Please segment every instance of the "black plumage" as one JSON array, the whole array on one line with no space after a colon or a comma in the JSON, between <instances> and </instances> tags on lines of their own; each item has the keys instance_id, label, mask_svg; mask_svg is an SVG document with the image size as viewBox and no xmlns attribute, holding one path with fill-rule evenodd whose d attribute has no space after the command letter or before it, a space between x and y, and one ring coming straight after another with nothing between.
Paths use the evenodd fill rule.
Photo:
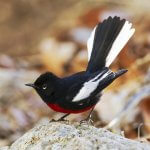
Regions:
<instances>
[{"instance_id":1,"label":"black plumage","mask_svg":"<svg viewBox=\"0 0 150 150\"><path fill-rule=\"evenodd\" d=\"M90 37L88 43L89 61L86 71L80 72L67 77L61 78L57 76L50 72L43 74L32 84L25 84L34 88L46 104L54 110L60 112L69 114L72 113L80 113L91 109L92 111L100 99L101 91L114 81L117 78L123 74L128 70L122 69L115 73L110 70L106 64L108 60L107 59L109 55L111 59L110 64L121 50L121 48L125 45L129 38L133 35L134 31L129 23L124 19L120 20L119 17L109 18L98 24L93 33ZM120 40L116 42L117 37L123 37L126 36L125 41ZM64 115L60 120L65 118L68 115ZM115 46L116 50L112 47Z\"/></svg>"}]
</instances>

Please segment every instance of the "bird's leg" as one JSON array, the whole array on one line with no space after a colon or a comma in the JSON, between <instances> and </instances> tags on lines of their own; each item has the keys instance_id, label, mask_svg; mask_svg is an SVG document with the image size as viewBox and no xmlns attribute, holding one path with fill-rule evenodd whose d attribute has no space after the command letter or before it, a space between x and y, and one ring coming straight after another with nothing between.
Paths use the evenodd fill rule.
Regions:
<instances>
[{"instance_id":1,"label":"bird's leg","mask_svg":"<svg viewBox=\"0 0 150 150\"><path fill-rule=\"evenodd\" d=\"M94 109L94 107L93 107L90 112L87 118L83 120L80 121L80 124L85 123L89 123L93 124L93 120L91 119L92 113Z\"/></svg>"},{"instance_id":2,"label":"bird's leg","mask_svg":"<svg viewBox=\"0 0 150 150\"><path fill-rule=\"evenodd\" d=\"M71 114L65 114L65 115L58 119L57 121L67 121L63 118L65 118L69 115Z\"/></svg>"},{"instance_id":3,"label":"bird's leg","mask_svg":"<svg viewBox=\"0 0 150 150\"><path fill-rule=\"evenodd\" d=\"M69 115L71 114L65 114L65 115L58 119L58 120L53 119L49 122L52 122L63 121L67 121L63 118L65 118Z\"/></svg>"}]
</instances>

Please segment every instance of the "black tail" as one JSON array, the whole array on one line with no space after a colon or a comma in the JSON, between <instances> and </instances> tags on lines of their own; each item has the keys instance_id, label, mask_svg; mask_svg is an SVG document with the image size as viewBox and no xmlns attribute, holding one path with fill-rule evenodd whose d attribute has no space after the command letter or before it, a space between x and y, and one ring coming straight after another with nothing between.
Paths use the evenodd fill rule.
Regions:
<instances>
[{"instance_id":1,"label":"black tail","mask_svg":"<svg viewBox=\"0 0 150 150\"><path fill-rule=\"evenodd\" d=\"M115 79L127 72L129 70L123 69L122 69L118 71L114 73L115 72L112 72L105 77L99 84L99 86L98 90L102 90L112 83Z\"/></svg>"},{"instance_id":2,"label":"black tail","mask_svg":"<svg viewBox=\"0 0 150 150\"><path fill-rule=\"evenodd\" d=\"M95 72L106 66L107 67L108 67L119 53L124 46L132 35L133 35L134 31L134 29L131 29L131 24L130 24L124 19L120 20L120 18L118 17L113 17L115 18L110 17L109 18L105 20L101 23L99 23L91 35L91 36L88 41L88 52L90 56L89 58L89 62L87 67L87 71L91 72Z\"/></svg>"},{"instance_id":3,"label":"black tail","mask_svg":"<svg viewBox=\"0 0 150 150\"><path fill-rule=\"evenodd\" d=\"M128 71L127 69L121 69L116 72L115 73L115 79L122 75Z\"/></svg>"}]
</instances>

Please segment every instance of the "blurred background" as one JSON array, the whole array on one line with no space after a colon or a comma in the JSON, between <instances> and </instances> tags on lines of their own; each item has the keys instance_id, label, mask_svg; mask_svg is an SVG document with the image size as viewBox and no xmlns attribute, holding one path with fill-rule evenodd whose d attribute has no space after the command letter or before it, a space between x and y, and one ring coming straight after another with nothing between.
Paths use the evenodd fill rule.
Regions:
<instances>
[{"instance_id":1,"label":"blurred background","mask_svg":"<svg viewBox=\"0 0 150 150\"><path fill-rule=\"evenodd\" d=\"M10 145L14 141L30 129L38 122L54 118L56 119L63 115L50 110L39 97L31 88L25 86L24 84L32 82L42 73L46 71L50 71L62 77L85 69L87 65L87 51L86 42L93 28L96 24L109 16L119 16L132 22L136 32L132 38L111 66L111 70L117 70L121 68L125 68L129 70L126 74L118 79L105 90L103 96L93 112L94 125L97 127L105 127L110 129L114 132L124 134L125 137L148 142L150 139L150 5L149 0L76 0L16 0L0 0L0 146ZM87 116L87 112L82 114L72 115L67 118L72 121L79 121Z\"/></svg>"}]
</instances>

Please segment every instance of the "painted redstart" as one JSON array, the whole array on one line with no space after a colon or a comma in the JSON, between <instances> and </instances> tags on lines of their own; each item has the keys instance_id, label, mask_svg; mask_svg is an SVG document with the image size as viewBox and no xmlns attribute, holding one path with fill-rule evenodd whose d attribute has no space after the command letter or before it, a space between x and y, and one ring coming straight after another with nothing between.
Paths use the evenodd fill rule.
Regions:
<instances>
[{"instance_id":1,"label":"painted redstart","mask_svg":"<svg viewBox=\"0 0 150 150\"><path fill-rule=\"evenodd\" d=\"M57 76L50 72L47 72L39 76L33 84L27 84L25 85L33 87L47 105L56 112L67 113L57 121L64 120L65 117L72 113L76 114L77 113L81 113L91 109L91 110L87 118L87 120L91 118L91 113L96 105L99 101L102 94L101 95L102 90L112 83L115 79L124 74L128 70L122 69L116 72L113 72L108 68L113 61L134 33L135 29L132 28L132 24L125 20L115 16L116 17L109 17L101 23L98 24L93 30L89 38L87 43L88 53L88 63L86 71L80 72L67 77L61 78Z\"/></svg>"}]
</instances>

